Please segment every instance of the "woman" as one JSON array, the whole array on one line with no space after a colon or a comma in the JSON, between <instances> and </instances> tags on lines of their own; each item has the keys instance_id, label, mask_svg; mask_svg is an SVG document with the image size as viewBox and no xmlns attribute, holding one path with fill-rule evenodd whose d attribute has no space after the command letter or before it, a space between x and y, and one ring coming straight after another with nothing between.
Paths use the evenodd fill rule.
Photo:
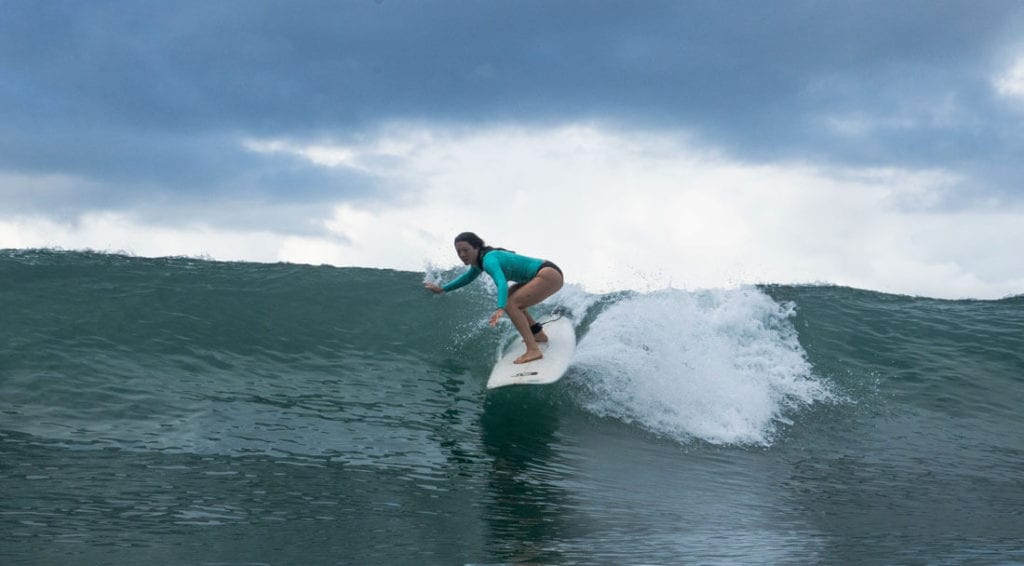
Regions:
<instances>
[{"instance_id":1,"label":"woman","mask_svg":"<svg viewBox=\"0 0 1024 566\"><path fill-rule=\"evenodd\" d=\"M457 289L473 281L485 270L492 278L497 288L497 309L490 317L489 324L495 327L501 316L507 314L515 327L522 336L527 348L525 353L513 362L517 364L527 363L544 357L537 344L548 340L541 326L528 313L527 308L536 305L556 292L562 287L564 280L561 270L552 262L520 255L508 250L486 246L483 240L473 233L465 232L455 237L455 250L461 261L471 268L442 287L431 283L426 284L426 288L437 294ZM508 281L518 282L509 289Z\"/></svg>"}]
</instances>

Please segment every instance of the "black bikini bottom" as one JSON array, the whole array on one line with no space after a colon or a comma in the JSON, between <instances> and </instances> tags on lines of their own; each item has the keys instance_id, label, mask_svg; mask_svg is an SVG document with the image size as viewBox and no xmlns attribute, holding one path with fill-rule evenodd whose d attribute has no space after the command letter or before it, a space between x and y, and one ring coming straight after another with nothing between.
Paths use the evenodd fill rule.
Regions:
<instances>
[{"instance_id":1,"label":"black bikini bottom","mask_svg":"<svg viewBox=\"0 0 1024 566\"><path fill-rule=\"evenodd\" d=\"M564 274L560 268L557 265L550 261L545 260L538 269L538 274L541 269L546 267L550 267L554 269L559 272L559 274L564 276Z\"/></svg>"}]
</instances>

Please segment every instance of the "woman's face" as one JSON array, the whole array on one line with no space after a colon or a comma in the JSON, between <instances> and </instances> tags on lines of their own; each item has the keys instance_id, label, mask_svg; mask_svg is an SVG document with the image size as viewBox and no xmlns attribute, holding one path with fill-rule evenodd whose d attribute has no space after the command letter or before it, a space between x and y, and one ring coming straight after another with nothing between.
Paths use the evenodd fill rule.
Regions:
<instances>
[{"instance_id":1,"label":"woman's face","mask_svg":"<svg viewBox=\"0 0 1024 566\"><path fill-rule=\"evenodd\" d=\"M476 262L479 252L478 248L474 248L467 242L461 241L456 243L455 244L455 249L458 256L465 265L470 265Z\"/></svg>"}]
</instances>

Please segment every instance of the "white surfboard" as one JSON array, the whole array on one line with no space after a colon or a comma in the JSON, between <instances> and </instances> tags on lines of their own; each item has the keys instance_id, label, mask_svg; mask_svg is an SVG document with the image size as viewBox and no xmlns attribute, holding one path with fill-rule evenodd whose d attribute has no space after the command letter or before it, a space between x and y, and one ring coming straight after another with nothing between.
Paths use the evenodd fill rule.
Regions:
<instances>
[{"instance_id":1,"label":"white surfboard","mask_svg":"<svg viewBox=\"0 0 1024 566\"><path fill-rule=\"evenodd\" d=\"M514 360L525 352L525 345L518 335L495 365L486 385L487 389L513 385L549 384L558 381L567 371L576 347L576 337L572 320L566 316L544 324L544 331L550 341L537 344L543 353L543 358L522 364L513 364Z\"/></svg>"}]
</instances>

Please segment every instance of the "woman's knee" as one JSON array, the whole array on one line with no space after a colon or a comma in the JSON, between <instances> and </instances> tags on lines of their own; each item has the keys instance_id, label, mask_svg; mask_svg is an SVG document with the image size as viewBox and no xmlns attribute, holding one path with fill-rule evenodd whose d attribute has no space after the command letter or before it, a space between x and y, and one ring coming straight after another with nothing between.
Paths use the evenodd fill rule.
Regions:
<instances>
[{"instance_id":1,"label":"woman's knee","mask_svg":"<svg viewBox=\"0 0 1024 566\"><path fill-rule=\"evenodd\" d=\"M527 305L522 303L521 296L517 297L512 295L510 295L508 299L507 306L507 311L521 311L525 312Z\"/></svg>"}]
</instances>

